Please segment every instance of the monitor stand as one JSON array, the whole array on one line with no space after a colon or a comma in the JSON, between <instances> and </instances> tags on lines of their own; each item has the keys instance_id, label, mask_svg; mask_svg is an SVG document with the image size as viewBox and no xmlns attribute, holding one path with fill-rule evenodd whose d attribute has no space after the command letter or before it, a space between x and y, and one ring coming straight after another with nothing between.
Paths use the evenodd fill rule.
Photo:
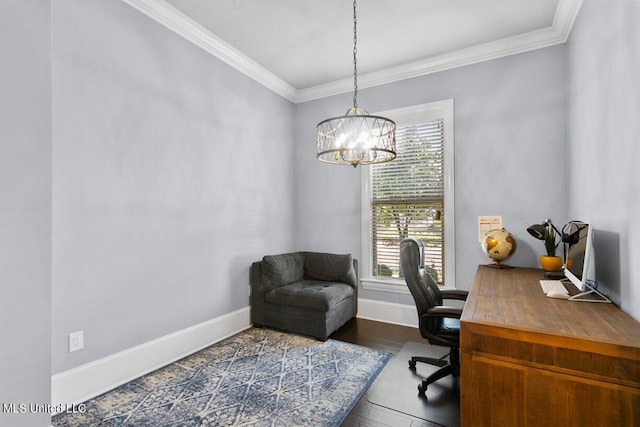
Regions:
<instances>
[{"instance_id":1,"label":"monitor stand","mask_svg":"<svg viewBox=\"0 0 640 427\"><path fill-rule=\"evenodd\" d=\"M585 283L585 291L575 295L569 297L569 300L574 301L588 302L611 303L611 301L606 297L591 286Z\"/></svg>"},{"instance_id":2,"label":"monitor stand","mask_svg":"<svg viewBox=\"0 0 640 427\"><path fill-rule=\"evenodd\" d=\"M561 280L565 279L565 274L561 271L549 271L544 273L544 277L547 279L554 280Z\"/></svg>"}]
</instances>

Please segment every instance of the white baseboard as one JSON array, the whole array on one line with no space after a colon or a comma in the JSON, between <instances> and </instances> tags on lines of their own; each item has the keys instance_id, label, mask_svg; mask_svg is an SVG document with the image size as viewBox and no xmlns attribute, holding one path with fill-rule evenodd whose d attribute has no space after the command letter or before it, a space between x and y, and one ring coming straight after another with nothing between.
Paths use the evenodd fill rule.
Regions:
<instances>
[{"instance_id":1,"label":"white baseboard","mask_svg":"<svg viewBox=\"0 0 640 427\"><path fill-rule=\"evenodd\" d=\"M358 299L358 312L357 317L360 318L411 327L418 328L418 320L417 311L415 305L409 305L396 303L392 303L367 299Z\"/></svg>"},{"instance_id":2,"label":"white baseboard","mask_svg":"<svg viewBox=\"0 0 640 427\"><path fill-rule=\"evenodd\" d=\"M250 308L246 307L236 311L120 352L69 370L53 375L51 382L52 406L81 403L136 378L182 358L250 327ZM359 299L357 317L366 319L412 327L417 327L418 323L415 306L367 299Z\"/></svg>"},{"instance_id":3,"label":"white baseboard","mask_svg":"<svg viewBox=\"0 0 640 427\"><path fill-rule=\"evenodd\" d=\"M120 352L52 376L51 384L52 406L80 403L94 397L145 374L175 361L250 327L250 308L246 307L236 311Z\"/></svg>"}]
</instances>

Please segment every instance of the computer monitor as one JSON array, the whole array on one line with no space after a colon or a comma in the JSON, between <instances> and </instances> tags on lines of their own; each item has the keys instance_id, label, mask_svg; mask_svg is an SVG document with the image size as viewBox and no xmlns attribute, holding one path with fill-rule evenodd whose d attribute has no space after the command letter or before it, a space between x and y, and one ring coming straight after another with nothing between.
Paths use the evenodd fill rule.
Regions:
<instances>
[{"instance_id":1,"label":"computer monitor","mask_svg":"<svg viewBox=\"0 0 640 427\"><path fill-rule=\"evenodd\" d=\"M597 291L593 285L595 280L593 257L593 243L592 239L593 233L592 227L587 223L576 221L572 221L563 227L563 241L566 245L566 249L564 269L564 275L570 282L576 286L580 293L569 298L570 300L599 302L611 302Z\"/></svg>"},{"instance_id":2,"label":"computer monitor","mask_svg":"<svg viewBox=\"0 0 640 427\"><path fill-rule=\"evenodd\" d=\"M582 293L586 288L591 260L592 244L592 230L589 224L581 222L569 222L563 229L563 236L567 249L565 256L564 273L565 277L571 281Z\"/></svg>"}]
</instances>

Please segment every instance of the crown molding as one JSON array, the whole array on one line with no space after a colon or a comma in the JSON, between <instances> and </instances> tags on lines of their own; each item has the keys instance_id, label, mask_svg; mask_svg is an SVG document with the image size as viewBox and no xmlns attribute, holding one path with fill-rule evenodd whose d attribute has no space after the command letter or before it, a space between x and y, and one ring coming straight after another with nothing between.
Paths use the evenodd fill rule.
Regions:
<instances>
[{"instance_id":1,"label":"crown molding","mask_svg":"<svg viewBox=\"0 0 640 427\"><path fill-rule=\"evenodd\" d=\"M358 85L359 89L374 87L412 78L496 59L564 43L566 42L571 31L573 24L582 4L583 0L560 0L552 26L542 29L507 38L486 43L417 61L373 72L358 75ZM353 82L352 77L300 90L296 94L296 103L304 102L349 92L353 90Z\"/></svg>"},{"instance_id":2,"label":"crown molding","mask_svg":"<svg viewBox=\"0 0 640 427\"><path fill-rule=\"evenodd\" d=\"M547 28L483 44L414 62L370 73L360 74L358 78L358 88L369 88L464 66L565 43L570 33L576 17L584 0L560 0L552 25ZM123 1L256 81L292 102L299 103L349 92L353 89L352 79L348 78L308 88L297 90L287 83L198 24L163 0L121 0Z\"/></svg>"},{"instance_id":3,"label":"crown molding","mask_svg":"<svg viewBox=\"0 0 640 427\"><path fill-rule=\"evenodd\" d=\"M570 34L577 16L583 4L583 0L560 0L554 19L553 25L562 35L564 42L566 42Z\"/></svg>"},{"instance_id":4,"label":"crown molding","mask_svg":"<svg viewBox=\"0 0 640 427\"><path fill-rule=\"evenodd\" d=\"M124 2L206 51L249 77L292 102L296 102L296 90L290 85L206 29L167 3L163 0L121 0Z\"/></svg>"}]
</instances>

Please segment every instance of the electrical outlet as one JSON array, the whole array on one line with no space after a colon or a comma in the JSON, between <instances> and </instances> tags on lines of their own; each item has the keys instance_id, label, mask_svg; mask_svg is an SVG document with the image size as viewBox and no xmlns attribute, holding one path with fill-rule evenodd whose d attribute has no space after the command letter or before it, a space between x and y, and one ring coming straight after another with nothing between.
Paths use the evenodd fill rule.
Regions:
<instances>
[{"instance_id":1,"label":"electrical outlet","mask_svg":"<svg viewBox=\"0 0 640 427\"><path fill-rule=\"evenodd\" d=\"M83 341L83 330L75 332L69 334L69 353L79 350L83 349L84 344Z\"/></svg>"}]
</instances>

